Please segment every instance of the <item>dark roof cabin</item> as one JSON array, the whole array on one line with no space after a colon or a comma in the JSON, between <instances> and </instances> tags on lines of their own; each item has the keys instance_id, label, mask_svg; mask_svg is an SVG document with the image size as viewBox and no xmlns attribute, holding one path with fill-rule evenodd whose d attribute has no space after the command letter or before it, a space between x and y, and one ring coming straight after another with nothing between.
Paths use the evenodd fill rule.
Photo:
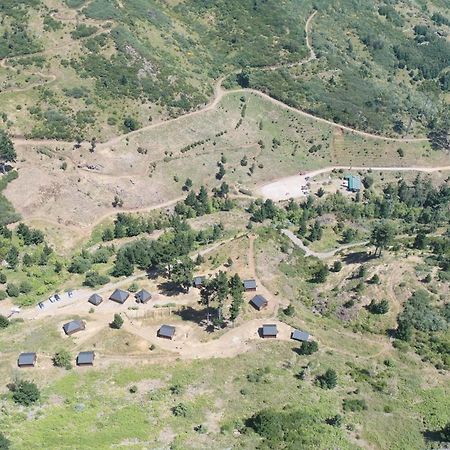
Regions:
<instances>
[{"instance_id":1,"label":"dark roof cabin","mask_svg":"<svg viewBox=\"0 0 450 450\"><path fill-rule=\"evenodd\" d=\"M89 297L89 303L93 304L93 305L97 306L103 302L103 299L99 294L95 293Z\"/></svg>"},{"instance_id":2,"label":"dark roof cabin","mask_svg":"<svg viewBox=\"0 0 450 450\"><path fill-rule=\"evenodd\" d=\"M261 333L261 337L266 338L276 338L278 333L278 332L276 324L265 324L262 326Z\"/></svg>"},{"instance_id":3,"label":"dark roof cabin","mask_svg":"<svg viewBox=\"0 0 450 450\"><path fill-rule=\"evenodd\" d=\"M198 288L202 287L203 283L205 279L205 277L203 276L195 276L193 282L194 287Z\"/></svg>"},{"instance_id":4,"label":"dark roof cabin","mask_svg":"<svg viewBox=\"0 0 450 450\"><path fill-rule=\"evenodd\" d=\"M175 328L174 326L166 325L162 325L158 331L157 334L158 337L169 339L173 339L173 338L175 334Z\"/></svg>"},{"instance_id":5,"label":"dark roof cabin","mask_svg":"<svg viewBox=\"0 0 450 450\"><path fill-rule=\"evenodd\" d=\"M244 280L243 284L244 286L245 291L256 291L257 285L255 280L254 279L250 279L248 280Z\"/></svg>"},{"instance_id":6,"label":"dark roof cabin","mask_svg":"<svg viewBox=\"0 0 450 450\"><path fill-rule=\"evenodd\" d=\"M34 367L36 363L37 359L37 357L36 353L29 352L25 352L20 354L18 360L18 366L22 368L23 367Z\"/></svg>"},{"instance_id":7,"label":"dark roof cabin","mask_svg":"<svg viewBox=\"0 0 450 450\"><path fill-rule=\"evenodd\" d=\"M147 303L152 297L151 293L144 289L142 289L134 295L138 303Z\"/></svg>"},{"instance_id":8,"label":"dark roof cabin","mask_svg":"<svg viewBox=\"0 0 450 450\"><path fill-rule=\"evenodd\" d=\"M92 366L94 362L95 354L93 351L83 351L85 352L81 352L78 354L76 362L78 366Z\"/></svg>"},{"instance_id":9,"label":"dark roof cabin","mask_svg":"<svg viewBox=\"0 0 450 450\"><path fill-rule=\"evenodd\" d=\"M109 299L118 303L123 304L128 298L130 294L129 293L125 291L120 289L116 289L111 295Z\"/></svg>"},{"instance_id":10,"label":"dark roof cabin","mask_svg":"<svg viewBox=\"0 0 450 450\"><path fill-rule=\"evenodd\" d=\"M257 295L250 300L250 304L256 309L259 311L267 307L268 303L268 301L261 295Z\"/></svg>"},{"instance_id":11,"label":"dark roof cabin","mask_svg":"<svg viewBox=\"0 0 450 450\"><path fill-rule=\"evenodd\" d=\"M302 331L298 330L294 330L291 334L291 339L299 341L308 341L309 337L309 333Z\"/></svg>"},{"instance_id":12,"label":"dark roof cabin","mask_svg":"<svg viewBox=\"0 0 450 450\"><path fill-rule=\"evenodd\" d=\"M74 320L72 321L67 323L63 325L63 329L66 335L71 335L80 331L86 330L85 329L85 323L81 320Z\"/></svg>"}]
</instances>

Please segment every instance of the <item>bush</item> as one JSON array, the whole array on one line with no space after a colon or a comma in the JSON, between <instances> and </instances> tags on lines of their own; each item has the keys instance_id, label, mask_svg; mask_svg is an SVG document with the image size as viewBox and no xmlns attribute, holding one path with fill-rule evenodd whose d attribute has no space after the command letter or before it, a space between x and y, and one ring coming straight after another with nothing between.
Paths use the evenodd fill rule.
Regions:
<instances>
[{"instance_id":1,"label":"bush","mask_svg":"<svg viewBox=\"0 0 450 450\"><path fill-rule=\"evenodd\" d=\"M0 329L3 329L8 327L10 323L8 319L5 316L1 315L0 316Z\"/></svg>"},{"instance_id":2,"label":"bush","mask_svg":"<svg viewBox=\"0 0 450 450\"><path fill-rule=\"evenodd\" d=\"M389 310L389 303L385 298L378 303L374 300L372 300L368 307L369 312L373 314L377 314L381 315L382 314L386 314Z\"/></svg>"},{"instance_id":3,"label":"bush","mask_svg":"<svg viewBox=\"0 0 450 450\"><path fill-rule=\"evenodd\" d=\"M107 276L99 274L97 271L93 271L86 273L85 279L83 283L83 285L91 287L95 287L101 285L107 284L110 280L111 279Z\"/></svg>"},{"instance_id":4,"label":"bush","mask_svg":"<svg viewBox=\"0 0 450 450\"><path fill-rule=\"evenodd\" d=\"M294 316L295 312L295 309L293 305L291 304L289 304L283 311L283 313L287 316L291 317Z\"/></svg>"},{"instance_id":5,"label":"bush","mask_svg":"<svg viewBox=\"0 0 450 450\"><path fill-rule=\"evenodd\" d=\"M190 409L187 405L183 403L179 403L179 404L172 408L172 411L175 416L180 417L188 417L190 414Z\"/></svg>"},{"instance_id":6,"label":"bush","mask_svg":"<svg viewBox=\"0 0 450 450\"><path fill-rule=\"evenodd\" d=\"M0 432L0 450L7 450L10 448L10 444L11 444L9 440Z\"/></svg>"},{"instance_id":7,"label":"bush","mask_svg":"<svg viewBox=\"0 0 450 450\"><path fill-rule=\"evenodd\" d=\"M129 392L133 394L138 392L138 387L136 385L132 385L129 389Z\"/></svg>"},{"instance_id":8,"label":"bush","mask_svg":"<svg viewBox=\"0 0 450 450\"><path fill-rule=\"evenodd\" d=\"M170 387L170 392L175 395L180 395L184 393L185 389L182 385L178 384L176 384Z\"/></svg>"},{"instance_id":9,"label":"bush","mask_svg":"<svg viewBox=\"0 0 450 450\"><path fill-rule=\"evenodd\" d=\"M32 285L29 281L25 280L20 283L19 288L20 293L26 294L31 292L32 290Z\"/></svg>"},{"instance_id":10,"label":"bush","mask_svg":"<svg viewBox=\"0 0 450 450\"><path fill-rule=\"evenodd\" d=\"M339 414L337 414L337 415L330 418L326 419L326 422L327 424L338 428L341 427L342 423L342 416Z\"/></svg>"},{"instance_id":11,"label":"bush","mask_svg":"<svg viewBox=\"0 0 450 450\"><path fill-rule=\"evenodd\" d=\"M128 118L125 118L123 123L125 131L128 132L137 130L140 126L139 122L135 119L130 117L126 117Z\"/></svg>"},{"instance_id":12,"label":"bush","mask_svg":"<svg viewBox=\"0 0 450 450\"><path fill-rule=\"evenodd\" d=\"M323 389L332 389L336 387L337 383L337 375L335 370L333 369L328 369L325 373L316 377L316 383Z\"/></svg>"},{"instance_id":13,"label":"bush","mask_svg":"<svg viewBox=\"0 0 450 450\"><path fill-rule=\"evenodd\" d=\"M0 272L0 284L5 284L7 282L7 278L6 274L5 274L2 272Z\"/></svg>"},{"instance_id":14,"label":"bush","mask_svg":"<svg viewBox=\"0 0 450 450\"><path fill-rule=\"evenodd\" d=\"M18 384L13 386L13 399L15 403L25 406L29 406L32 404L37 402L40 398L40 392L37 386L32 382L22 380L17 383Z\"/></svg>"},{"instance_id":15,"label":"bush","mask_svg":"<svg viewBox=\"0 0 450 450\"><path fill-rule=\"evenodd\" d=\"M115 315L114 313L114 318L111 324L111 328L116 329L120 329L123 325L124 321L120 314L116 313Z\"/></svg>"},{"instance_id":16,"label":"bush","mask_svg":"<svg viewBox=\"0 0 450 450\"><path fill-rule=\"evenodd\" d=\"M365 400L361 399L344 399L343 402L343 407L344 411L350 411L354 412L366 410L368 409Z\"/></svg>"},{"instance_id":17,"label":"bush","mask_svg":"<svg viewBox=\"0 0 450 450\"><path fill-rule=\"evenodd\" d=\"M134 293L138 291L139 289L138 283L134 282L133 283L132 282L128 288L128 291L132 293Z\"/></svg>"},{"instance_id":18,"label":"bush","mask_svg":"<svg viewBox=\"0 0 450 450\"><path fill-rule=\"evenodd\" d=\"M75 256L72 260L69 266L68 270L71 274L72 273L82 274L86 272L90 269L92 264L90 259L82 257L83 256Z\"/></svg>"},{"instance_id":19,"label":"bush","mask_svg":"<svg viewBox=\"0 0 450 450\"><path fill-rule=\"evenodd\" d=\"M298 353L302 355L310 355L318 351L318 343L315 341L303 341L298 351Z\"/></svg>"},{"instance_id":20,"label":"bush","mask_svg":"<svg viewBox=\"0 0 450 450\"><path fill-rule=\"evenodd\" d=\"M262 381L266 381L266 375L270 373L270 368L268 367L263 368L265 369L259 368L257 369L253 372L247 375L247 380L250 382L254 383L258 383Z\"/></svg>"},{"instance_id":21,"label":"bush","mask_svg":"<svg viewBox=\"0 0 450 450\"><path fill-rule=\"evenodd\" d=\"M329 271L327 266L321 263L319 267L314 274L313 278L314 282L318 283L322 283L325 282Z\"/></svg>"},{"instance_id":22,"label":"bush","mask_svg":"<svg viewBox=\"0 0 450 450\"><path fill-rule=\"evenodd\" d=\"M12 283L8 283L6 290L8 296L13 297L17 297L20 295L20 291L18 287L14 284Z\"/></svg>"},{"instance_id":23,"label":"bush","mask_svg":"<svg viewBox=\"0 0 450 450\"><path fill-rule=\"evenodd\" d=\"M1 290L0 291L0 301L5 300L8 296L6 292L7 291Z\"/></svg>"},{"instance_id":24,"label":"bush","mask_svg":"<svg viewBox=\"0 0 450 450\"><path fill-rule=\"evenodd\" d=\"M71 359L72 359L71 355L68 351L63 349L56 353L53 357L53 364L57 367L65 368L66 370L70 370L72 367Z\"/></svg>"}]
</instances>

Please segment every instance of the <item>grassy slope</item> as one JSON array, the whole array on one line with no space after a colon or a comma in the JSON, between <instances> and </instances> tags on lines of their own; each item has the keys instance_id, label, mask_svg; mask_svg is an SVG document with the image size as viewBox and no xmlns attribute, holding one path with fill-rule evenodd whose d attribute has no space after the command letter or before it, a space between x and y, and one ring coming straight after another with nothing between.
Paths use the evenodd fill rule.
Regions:
<instances>
[{"instance_id":1,"label":"grassy slope","mask_svg":"<svg viewBox=\"0 0 450 450\"><path fill-rule=\"evenodd\" d=\"M257 67L299 61L308 54L305 42L304 24L313 9L312 2L239 1L181 2L165 4L158 1L126 0L122 2L95 0L77 9L67 7L62 1L46 0L37 3L38 14L32 11L21 21L28 24L27 32L34 45L28 44L27 49L46 48L41 61L10 60L6 67L0 67L0 80L4 79L9 92L0 94L7 100L7 113L18 131L62 139L97 136L102 138L123 132L124 117L131 116L141 125L150 124L151 118L178 115L205 102L212 93L211 85L214 79L243 67ZM378 14L378 8L384 4L378 1L373 4L349 0L343 0L335 4L317 2L318 13L312 24L312 41L320 60L303 67L270 71L251 70L251 84L286 102L311 110L316 114L361 128L391 133L394 120L402 120L409 132L423 133L423 125L435 117L444 94L439 88L436 75L426 82L417 75L417 70L398 69L393 49L397 45L414 49L420 61L424 47L414 43L411 28L418 24L425 24L444 33L449 32L445 25L437 27L428 19L434 10L444 11L444 5L438 5L428 12L411 3L394 7L394 20ZM93 36L80 39L71 38L78 19L97 29ZM373 50L361 42L368 36L378 36L383 31L383 48ZM14 88L30 86L37 81L33 74L40 67L40 79L48 83L25 93L14 92ZM87 90L81 97L69 96L67 91L82 86ZM44 20L53 10L56 27L49 27ZM20 46L15 47L15 56L23 53ZM52 74L58 78L50 84ZM441 38L437 43L446 47ZM25 11L19 7L13 11Z\"/></svg>"},{"instance_id":2,"label":"grassy slope","mask_svg":"<svg viewBox=\"0 0 450 450\"><path fill-rule=\"evenodd\" d=\"M256 343L254 350L235 358L187 362L169 360L164 363L164 353L143 351L142 358L155 361L151 365L123 360L121 364L103 364L101 351L95 368L70 373L51 367L49 356L58 348L65 347L75 352L73 340L62 338L50 321L31 325L29 331L20 323L0 335L0 344L5 348L7 336L14 336L12 353L7 352L0 368L2 375L9 378L17 350L30 347L37 341L45 353L41 355L38 369L20 373L24 378L33 379L43 388L44 406L31 409L28 416L9 401L5 402L5 412L0 419L1 430L12 439L17 449L33 447L39 449L103 448L127 443L130 448L159 448L172 444L172 448L219 448L230 447L252 449L258 445L259 438L252 433L237 434L232 431L241 428L246 419L262 408L280 407L300 408L315 419L317 428L304 431L315 436L317 449L334 448L353 449L359 446L398 449L424 449L423 430L437 431L445 424L449 402L448 381L445 376L410 353L383 347L387 339L380 334L353 334L331 316L321 317L312 314L304 299L313 286L301 280L308 264L296 251L288 259L288 265L273 262L287 257L279 251L280 240L270 231L257 239L257 260L260 277L280 292L282 299L294 303L297 313L294 318L285 318L291 325L308 329L320 343L320 352L309 357L298 356L293 343L272 342ZM138 342L134 336L109 330L101 335L102 347L128 341L126 354L136 352ZM330 367L336 368L339 377L338 387L331 391L322 390L313 384L314 377ZM342 411L343 398L365 399L368 411L352 413ZM191 412L187 418L174 417L170 409L181 402L187 404ZM342 429L323 424L325 419L340 413L345 417ZM260 382L250 382L246 377L267 366L269 371ZM196 433L193 428L201 424L207 428L207 434ZM181 394L171 394L170 386L182 385ZM297 374L308 366L304 380L297 379ZM392 263L392 257L379 261L381 266ZM299 288L305 297L300 302L295 293ZM128 393L131 385L139 386L136 394ZM267 273L268 259L273 269Z\"/></svg>"}]
</instances>

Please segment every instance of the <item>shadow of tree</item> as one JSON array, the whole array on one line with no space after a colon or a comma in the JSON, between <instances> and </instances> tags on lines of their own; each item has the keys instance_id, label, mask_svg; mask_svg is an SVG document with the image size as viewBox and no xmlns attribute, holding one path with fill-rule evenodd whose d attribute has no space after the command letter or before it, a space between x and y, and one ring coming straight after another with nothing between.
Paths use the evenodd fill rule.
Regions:
<instances>
[{"instance_id":1,"label":"shadow of tree","mask_svg":"<svg viewBox=\"0 0 450 450\"><path fill-rule=\"evenodd\" d=\"M347 254L343 259L344 263L349 264L359 264L364 263L372 259L374 259L374 256L366 252L354 252Z\"/></svg>"},{"instance_id":2,"label":"shadow of tree","mask_svg":"<svg viewBox=\"0 0 450 450\"><path fill-rule=\"evenodd\" d=\"M188 306L174 312L174 314L178 315L183 321L190 321L199 324L206 321L207 317L208 309L205 307L200 309L196 309L190 306Z\"/></svg>"},{"instance_id":3,"label":"shadow of tree","mask_svg":"<svg viewBox=\"0 0 450 450\"><path fill-rule=\"evenodd\" d=\"M179 316L183 321L188 321L193 322L200 326L203 326L208 333L212 333L218 329L212 323L207 320L208 315L208 311L211 317L217 316L217 310L214 308L209 308L204 307L200 309L196 309L190 306L186 306L179 310L175 311L174 310L174 314Z\"/></svg>"},{"instance_id":4,"label":"shadow of tree","mask_svg":"<svg viewBox=\"0 0 450 450\"><path fill-rule=\"evenodd\" d=\"M444 443L442 440L442 434L441 430L437 431L433 431L427 430L421 433L423 434L425 440L431 442L440 442ZM442 447L443 449L449 447Z\"/></svg>"},{"instance_id":5,"label":"shadow of tree","mask_svg":"<svg viewBox=\"0 0 450 450\"><path fill-rule=\"evenodd\" d=\"M179 285L170 281L166 281L161 283L157 286L159 291L164 295L170 297L179 295L180 293L184 293L186 292L182 289L181 289Z\"/></svg>"}]
</instances>

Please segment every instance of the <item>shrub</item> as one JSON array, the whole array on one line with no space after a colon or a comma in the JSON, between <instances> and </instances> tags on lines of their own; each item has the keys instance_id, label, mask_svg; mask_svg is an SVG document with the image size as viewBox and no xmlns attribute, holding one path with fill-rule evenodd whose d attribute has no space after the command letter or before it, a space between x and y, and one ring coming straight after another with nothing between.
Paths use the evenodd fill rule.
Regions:
<instances>
[{"instance_id":1,"label":"shrub","mask_svg":"<svg viewBox=\"0 0 450 450\"><path fill-rule=\"evenodd\" d=\"M86 258L82 256L75 256L72 260L69 266L68 271L71 273L75 273L82 274L86 272L90 269L92 264L90 259Z\"/></svg>"},{"instance_id":2,"label":"shrub","mask_svg":"<svg viewBox=\"0 0 450 450\"><path fill-rule=\"evenodd\" d=\"M342 423L342 416L339 414L337 414L337 415L330 418L326 419L326 422L327 424L338 428L341 427Z\"/></svg>"},{"instance_id":3,"label":"shrub","mask_svg":"<svg viewBox=\"0 0 450 450\"><path fill-rule=\"evenodd\" d=\"M136 385L132 385L129 389L129 392L133 394L138 392L138 387Z\"/></svg>"},{"instance_id":4,"label":"shrub","mask_svg":"<svg viewBox=\"0 0 450 450\"><path fill-rule=\"evenodd\" d=\"M32 290L32 285L29 281L25 280L20 283L19 288L20 293L26 294L31 292Z\"/></svg>"},{"instance_id":5,"label":"shrub","mask_svg":"<svg viewBox=\"0 0 450 450\"><path fill-rule=\"evenodd\" d=\"M7 450L10 448L10 444L11 444L9 440L0 432L0 450Z\"/></svg>"},{"instance_id":6,"label":"shrub","mask_svg":"<svg viewBox=\"0 0 450 450\"><path fill-rule=\"evenodd\" d=\"M139 289L138 283L134 282L133 283L132 282L128 288L128 291L134 293L138 291Z\"/></svg>"},{"instance_id":7,"label":"shrub","mask_svg":"<svg viewBox=\"0 0 450 450\"><path fill-rule=\"evenodd\" d=\"M266 380L265 376L270 373L270 368L268 367L263 368L265 369L259 368L257 369L253 372L247 375L247 380L250 382L254 383L258 383Z\"/></svg>"},{"instance_id":8,"label":"shrub","mask_svg":"<svg viewBox=\"0 0 450 450\"><path fill-rule=\"evenodd\" d=\"M10 323L8 319L5 316L1 315L0 316L0 329L3 329L8 327Z\"/></svg>"},{"instance_id":9,"label":"shrub","mask_svg":"<svg viewBox=\"0 0 450 450\"><path fill-rule=\"evenodd\" d=\"M200 434L205 434L207 433L207 429L205 425L201 424L195 427L194 426L194 431L195 431Z\"/></svg>"},{"instance_id":10,"label":"shrub","mask_svg":"<svg viewBox=\"0 0 450 450\"><path fill-rule=\"evenodd\" d=\"M111 324L111 328L118 329L120 329L123 325L124 321L120 314L116 313L115 315L114 313L114 318Z\"/></svg>"},{"instance_id":11,"label":"shrub","mask_svg":"<svg viewBox=\"0 0 450 450\"><path fill-rule=\"evenodd\" d=\"M293 305L291 304L289 304L283 311L284 314L290 317L294 316L295 312L295 309Z\"/></svg>"},{"instance_id":12,"label":"shrub","mask_svg":"<svg viewBox=\"0 0 450 450\"><path fill-rule=\"evenodd\" d=\"M353 412L366 410L368 409L365 400L361 399L344 399L343 402L343 407L344 411L351 411Z\"/></svg>"},{"instance_id":13,"label":"shrub","mask_svg":"<svg viewBox=\"0 0 450 450\"><path fill-rule=\"evenodd\" d=\"M183 403L179 403L179 404L172 408L172 411L175 416L180 417L188 417L190 414L190 409L187 405Z\"/></svg>"},{"instance_id":14,"label":"shrub","mask_svg":"<svg viewBox=\"0 0 450 450\"><path fill-rule=\"evenodd\" d=\"M175 395L180 395L184 393L185 389L182 385L178 384L176 384L170 387L170 392Z\"/></svg>"},{"instance_id":15,"label":"shrub","mask_svg":"<svg viewBox=\"0 0 450 450\"><path fill-rule=\"evenodd\" d=\"M126 117L128 118L125 118L123 123L125 131L128 132L137 130L140 126L139 122L135 119L131 117Z\"/></svg>"},{"instance_id":16,"label":"shrub","mask_svg":"<svg viewBox=\"0 0 450 450\"><path fill-rule=\"evenodd\" d=\"M377 303L375 300L372 300L368 307L369 312L373 314L386 314L389 310L389 302L385 299L384 299Z\"/></svg>"},{"instance_id":17,"label":"shrub","mask_svg":"<svg viewBox=\"0 0 450 450\"><path fill-rule=\"evenodd\" d=\"M5 300L8 296L6 292L7 291L1 290L0 291L0 301Z\"/></svg>"},{"instance_id":18,"label":"shrub","mask_svg":"<svg viewBox=\"0 0 450 450\"><path fill-rule=\"evenodd\" d=\"M321 283L325 282L329 271L327 266L323 264L320 264L319 268L316 271L314 275L314 281L317 283Z\"/></svg>"},{"instance_id":19,"label":"shrub","mask_svg":"<svg viewBox=\"0 0 450 450\"><path fill-rule=\"evenodd\" d=\"M333 369L328 369L325 373L316 377L316 383L323 389L332 389L336 387L337 383L337 375L335 370Z\"/></svg>"},{"instance_id":20,"label":"shrub","mask_svg":"<svg viewBox=\"0 0 450 450\"><path fill-rule=\"evenodd\" d=\"M83 283L83 285L91 287L94 287L108 283L111 279L107 276L99 274L97 271L92 271L87 273L86 274L85 279Z\"/></svg>"},{"instance_id":21,"label":"shrub","mask_svg":"<svg viewBox=\"0 0 450 450\"><path fill-rule=\"evenodd\" d=\"M37 402L40 398L40 392L37 386L32 382L21 380L17 384L13 386L13 398L14 402L20 404L24 406L29 406L32 404Z\"/></svg>"},{"instance_id":22,"label":"shrub","mask_svg":"<svg viewBox=\"0 0 450 450\"><path fill-rule=\"evenodd\" d=\"M70 370L72 367L71 359L72 359L71 355L68 351L63 349L63 350L58 351L53 357L53 364L57 367L65 368L66 370Z\"/></svg>"},{"instance_id":23,"label":"shrub","mask_svg":"<svg viewBox=\"0 0 450 450\"><path fill-rule=\"evenodd\" d=\"M7 282L7 278L6 274L5 274L2 272L0 272L0 284L5 284Z\"/></svg>"},{"instance_id":24,"label":"shrub","mask_svg":"<svg viewBox=\"0 0 450 450\"><path fill-rule=\"evenodd\" d=\"M298 351L298 353L302 355L310 355L318 351L318 343L315 341L303 341Z\"/></svg>"},{"instance_id":25,"label":"shrub","mask_svg":"<svg viewBox=\"0 0 450 450\"><path fill-rule=\"evenodd\" d=\"M12 283L8 283L6 290L8 296L13 297L18 297L20 293L19 287Z\"/></svg>"}]
</instances>

